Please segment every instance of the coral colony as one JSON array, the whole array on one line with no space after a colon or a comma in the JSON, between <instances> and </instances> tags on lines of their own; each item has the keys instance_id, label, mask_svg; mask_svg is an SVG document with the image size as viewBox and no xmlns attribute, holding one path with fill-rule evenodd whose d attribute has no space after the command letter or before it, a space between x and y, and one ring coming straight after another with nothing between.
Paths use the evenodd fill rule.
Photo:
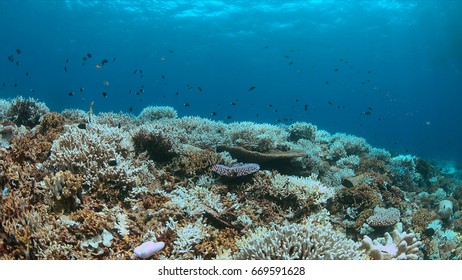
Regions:
<instances>
[{"instance_id":1,"label":"coral colony","mask_svg":"<svg viewBox=\"0 0 462 280\"><path fill-rule=\"evenodd\" d=\"M332 134L308 123L299 122L286 126L244 122L227 124L197 117L180 117L172 107L146 107L138 117L122 113L95 113L69 109L60 113L50 112L46 105L34 99L18 97L12 100L0 100L0 259L345 259L462 259L462 194L461 171L453 163L445 163L441 169L434 163L412 155L399 155L371 146L362 138L339 133Z\"/></svg>"}]
</instances>

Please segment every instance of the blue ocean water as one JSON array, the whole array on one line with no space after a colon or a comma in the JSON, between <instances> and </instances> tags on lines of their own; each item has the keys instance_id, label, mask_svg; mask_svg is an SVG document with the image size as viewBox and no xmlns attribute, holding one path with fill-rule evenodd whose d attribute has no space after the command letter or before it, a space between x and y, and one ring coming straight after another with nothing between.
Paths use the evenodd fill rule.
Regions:
<instances>
[{"instance_id":1,"label":"blue ocean water","mask_svg":"<svg viewBox=\"0 0 462 280\"><path fill-rule=\"evenodd\" d=\"M462 112L462 1L347 1L300 1L220 1L216 0L186 1L115 1L30 1L0 1L0 98L12 98L19 95L37 98L55 112L70 108L88 109L94 100L94 112L110 111L138 113L149 105L171 105L182 115L194 115L227 122L248 121L287 124L297 121L310 122L331 133L342 132L363 137L372 145L403 154L412 154L430 159L462 161Z\"/></svg>"}]
</instances>

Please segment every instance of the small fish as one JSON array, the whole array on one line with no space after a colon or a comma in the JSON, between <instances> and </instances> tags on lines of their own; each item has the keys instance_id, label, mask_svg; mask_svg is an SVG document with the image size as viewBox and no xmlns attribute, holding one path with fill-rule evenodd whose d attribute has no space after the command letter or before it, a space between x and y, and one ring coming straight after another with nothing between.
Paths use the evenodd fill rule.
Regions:
<instances>
[{"instance_id":1,"label":"small fish","mask_svg":"<svg viewBox=\"0 0 462 280\"><path fill-rule=\"evenodd\" d=\"M295 62L291 61L287 64L290 65L291 65Z\"/></svg>"},{"instance_id":2,"label":"small fish","mask_svg":"<svg viewBox=\"0 0 462 280\"><path fill-rule=\"evenodd\" d=\"M113 62L115 62L117 59L115 56L112 61Z\"/></svg>"},{"instance_id":3,"label":"small fish","mask_svg":"<svg viewBox=\"0 0 462 280\"><path fill-rule=\"evenodd\" d=\"M328 101L328 104L330 105L334 104L330 101Z\"/></svg>"},{"instance_id":4,"label":"small fish","mask_svg":"<svg viewBox=\"0 0 462 280\"><path fill-rule=\"evenodd\" d=\"M95 68L100 69L103 67L100 65L96 65Z\"/></svg>"},{"instance_id":5,"label":"small fish","mask_svg":"<svg viewBox=\"0 0 462 280\"><path fill-rule=\"evenodd\" d=\"M101 62L101 65L103 65L109 62L108 61L107 59L103 59Z\"/></svg>"},{"instance_id":6,"label":"small fish","mask_svg":"<svg viewBox=\"0 0 462 280\"><path fill-rule=\"evenodd\" d=\"M106 92L102 92L103 97L107 97L107 93Z\"/></svg>"},{"instance_id":7,"label":"small fish","mask_svg":"<svg viewBox=\"0 0 462 280\"><path fill-rule=\"evenodd\" d=\"M232 119L232 116L229 115L225 118L228 119Z\"/></svg>"},{"instance_id":8,"label":"small fish","mask_svg":"<svg viewBox=\"0 0 462 280\"><path fill-rule=\"evenodd\" d=\"M69 58L68 57L65 61L65 63L68 63L69 62Z\"/></svg>"},{"instance_id":9,"label":"small fish","mask_svg":"<svg viewBox=\"0 0 462 280\"><path fill-rule=\"evenodd\" d=\"M214 111L212 111L211 114L212 116L216 116L218 114Z\"/></svg>"},{"instance_id":10,"label":"small fish","mask_svg":"<svg viewBox=\"0 0 462 280\"><path fill-rule=\"evenodd\" d=\"M337 72L338 70L338 68L335 68L334 71Z\"/></svg>"},{"instance_id":11,"label":"small fish","mask_svg":"<svg viewBox=\"0 0 462 280\"><path fill-rule=\"evenodd\" d=\"M140 75L142 75L143 74L143 70L141 68L139 71Z\"/></svg>"},{"instance_id":12,"label":"small fish","mask_svg":"<svg viewBox=\"0 0 462 280\"><path fill-rule=\"evenodd\" d=\"M179 94L178 90L175 94L177 97Z\"/></svg>"},{"instance_id":13,"label":"small fish","mask_svg":"<svg viewBox=\"0 0 462 280\"><path fill-rule=\"evenodd\" d=\"M16 66L19 66L19 61L16 61Z\"/></svg>"},{"instance_id":14,"label":"small fish","mask_svg":"<svg viewBox=\"0 0 462 280\"><path fill-rule=\"evenodd\" d=\"M198 91L202 92L204 90L199 86L197 87Z\"/></svg>"},{"instance_id":15,"label":"small fish","mask_svg":"<svg viewBox=\"0 0 462 280\"><path fill-rule=\"evenodd\" d=\"M289 56L285 55L283 56L287 59L291 58Z\"/></svg>"},{"instance_id":16,"label":"small fish","mask_svg":"<svg viewBox=\"0 0 462 280\"><path fill-rule=\"evenodd\" d=\"M80 87L79 92L83 92L84 91L84 87Z\"/></svg>"},{"instance_id":17,"label":"small fish","mask_svg":"<svg viewBox=\"0 0 462 280\"><path fill-rule=\"evenodd\" d=\"M136 74L138 70L136 68L133 73L134 74Z\"/></svg>"},{"instance_id":18,"label":"small fish","mask_svg":"<svg viewBox=\"0 0 462 280\"><path fill-rule=\"evenodd\" d=\"M129 112L133 112L133 107L131 105L129 108Z\"/></svg>"},{"instance_id":19,"label":"small fish","mask_svg":"<svg viewBox=\"0 0 462 280\"><path fill-rule=\"evenodd\" d=\"M92 54L91 53L87 53L87 57L90 58L92 58Z\"/></svg>"},{"instance_id":20,"label":"small fish","mask_svg":"<svg viewBox=\"0 0 462 280\"><path fill-rule=\"evenodd\" d=\"M20 49L16 49L16 53L19 54L21 54L21 50Z\"/></svg>"},{"instance_id":21,"label":"small fish","mask_svg":"<svg viewBox=\"0 0 462 280\"><path fill-rule=\"evenodd\" d=\"M8 56L8 60L11 62L15 61L14 60L14 59L13 55L9 55L11 56Z\"/></svg>"},{"instance_id":22,"label":"small fish","mask_svg":"<svg viewBox=\"0 0 462 280\"><path fill-rule=\"evenodd\" d=\"M84 123L80 123L80 125L79 123L77 127L80 129L86 129L86 124Z\"/></svg>"},{"instance_id":23,"label":"small fish","mask_svg":"<svg viewBox=\"0 0 462 280\"><path fill-rule=\"evenodd\" d=\"M190 107L190 104L188 103L184 103L185 108L186 107Z\"/></svg>"},{"instance_id":24,"label":"small fish","mask_svg":"<svg viewBox=\"0 0 462 280\"><path fill-rule=\"evenodd\" d=\"M15 81L14 86L15 87L17 87L17 83Z\"/></svg>"},{"instance_id":25,"label":"small fish","mask_svg":"<svg viewBox=\"0 0 462 280\"><path fill-rule=\"evenodd\" d=\"M25 75L25 77L28 77L29 73L30 72L26 72Z\"/></svg>"},{"instance_id":26,"label":"small fish","mask_svg":"<svg viewBox=\"0 0 462 280\"><path fill-rule=\"evenodd\" d=\"M68 92L68 96L73 96L74 94L74 92Z\"/></svg>"},{"instance_id":27,"label":"small fish","mask_svg":"<svg viewBox=\"0 0 462 280\"><path fill-rule=\"evenodd\" d=\"M108 165L112 167L112 166L116 166L118 164L117 160L113 159L108 161Z\"/></svg>"},{"instance_id":28,"label":"small fish","mask_svg":"<svg viewBox=\"0 0 462 280\"><path fill-rule=\"evenodd\" d=\"M111 84L106 80L104 80L103 83L104 85L108 86Z\"/></svg>"},{"instance_id":29,"label":"small fish","mask_svg":"<svg viewBox=\"0 0 462 280\"><path fill-rule=\"evenodd\" d=\"M269 45L265 45L267 46L264 46L264 50L265 49L269 48Z\"/></svg>"},{"instance_id":30,"label":"small fish","mask_svg":"<svg viewBox=\"0 0 462 280\"><path fill-rule=\"evenodd\" d=\"M173 54L173 50L169 50L168 49L169 53Z\"/></svg>"},{"instance_id":31,"label":"small fish","mask_svg":"<svg viewBox=\"0 0 462 280\"><path fill-rule=\"evenodd\" d=\"M85 56L83 57L82 58L83 61L87 61L87 57Z\"/></svg>"},{"instance_id":32,"label":"small fish","mask_svg":"<svg viewBox=\"0 0 462 280\"><path fill-rule=\"evenodd\" d=\"M251 86L249 89L249 91L252 91L256 89L256 86Z\"/></svg>"},{"instance_id":33,"label":"small fish","mask_svg":"<svg viewBox=\"0 0 462 280\"><path fill-rule=\"evenodd\" d=\"M308 109L308 104L305 104L304 107L304 111L307 111Z\"/></svg>"},{"instance_id":34,"label":"small fish","mask_svg":"<svg viewBox=\"0 0 462 280\"><path fill-rule=\"evenodd\" d=\"M364 114L369 116L370 115L373 113L371 111L367 111L365 112L364 113Z\"/></svg>"},{"instance_id":35,"label":"small fish","mask_svg":"<svg viewBox=\"0 0 462 280\"><path fill-rule=\"evenodd\" d=\"M237 104L234 102L229 103L233 106L235 106Z\"/></svg>"},{"instance_id":36,"label":"small fish","mask_svg":"<svg viewBox=\"0 0 462 280\"><path fill-rule=\"evenodd\" d=\"M161 77L164 81L166 79L164 75L161 75Z\"/></svg>"},{"instance_id":37,"label":"small fish","mask_svg":"<svg viewBox=\"0 0 462 280\"><path fill-rule=\"evenodd\" d=\"M33 93L35 92L35 89L30 89L30 92Z\"/></svg>"}]
</instances>

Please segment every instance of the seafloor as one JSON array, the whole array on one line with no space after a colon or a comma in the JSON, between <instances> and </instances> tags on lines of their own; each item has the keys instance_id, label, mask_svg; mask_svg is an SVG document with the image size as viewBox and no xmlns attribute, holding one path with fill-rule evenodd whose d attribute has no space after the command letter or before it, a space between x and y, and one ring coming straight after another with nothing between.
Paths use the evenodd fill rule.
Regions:
<instances>
[{"instance_id":1,"label":"seafloor","mask_svg":"<svg viewBox=\"0 0 462 280\"><path fill-rule=\"evenodd\" d=\"M462 216L459 207L462 202L462 173L459 166L452 162L436 163L415 156L393 154L383 149L372 147L362 138L344 134L332 134L319 129L313 124L299 122L286 126L244 122L227 124L197 117L179 117L172 107L147 107L137 116L112 112L95 114L91 110L66 110L60 113L50 112L46 105L33 99L18 97L12 100L0 100L0 255L0 259L140 259L133 250L145 241L164 242L165 248L145 257L152 259L462 259Z\"/></svg>"}]
</instances>

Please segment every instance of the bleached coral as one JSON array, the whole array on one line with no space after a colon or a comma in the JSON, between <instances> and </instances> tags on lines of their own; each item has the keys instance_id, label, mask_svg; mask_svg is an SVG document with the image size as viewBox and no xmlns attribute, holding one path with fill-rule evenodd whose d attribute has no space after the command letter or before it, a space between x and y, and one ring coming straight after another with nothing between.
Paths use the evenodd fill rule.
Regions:
<instances>
[{"instance_id":1,"label":"bleached coral","mask_svg":"<svg viewBox=\"0 0 462 280\"><path fill-rule=\"evenodd\" d=\"M189 224L185 226L181 226L170 217L166 225L167 228L175 232L177 236L173 242L173 250L172 254L179 257L181 255L182 258L188 259L193 257L193 247L201 242L205 238L209 236L206 230L206 226L203 221L201 216L195 223Z\"/></svg>"},{"instance_id":2,"label":"bleached coral","mask_svg":"<svg viewBox=\"0 0 462 280\"><path fill-rule=\"evenodd\" d=\"M282 199L291 198L295 198L300 207L305 207L314 205L318 205L327 201L327 200L335 195L335 189L326 186L319 181L315 175L308 177L289 176L277 174L271 179L272 184L267 187L265 191L271 195Z\"/></svg>"},{"instance_id":3,"label":"bleached coral","mask_svg":"<svg viewBox=\"0 0 462 280\"><path fill-rule=\"evenodd\" d=\"M314 140L316 136L317 128L315 125L309 123L301 122L296 122L291 125L288 129L289 135L289 139L292 141L297 141L301 139L310 140Z\"/></svg>"},{"instance_id":4,"label":"bleached coral","mask_svg":"<svg viewBox=\"0 0 462 280\"><path fill-rule=\"evenodd\" d=\"M270 150L275 150L278 146L286 143L289 133L281 128L270 124L259 124L251 122L240 122L238 123L233 123L228 125L229 135L233 144L249 150L261 152L266 152Z\"/></svg>"},{"instance_id":5,"label":"bleached coral","mask_svg":"<svg viewBox=\"0 0 462 280\"><path fill-rule=\"evenodd\" d=\"M81 175L83 180L83 184L93 186L98 183L109 183L113 185L133 187L140 184L140 179L138 175L143 176L152 176L147 165L135 166L131 153L133 149L130 135L126 132L120 129L97 124L88 124L85 129L79 129L76 125L68 126L66 132L53 142L51 149L51 153L50 160L54 167L61 170L67 170Z\"/></svg>"},{"instance_id":6,"label":"bleached coral","mask_svg":"<svg viewBox=\"0 0 462 280\"><path fill-rule=\"evenodd\" d=\"M172 118L174 119L178 117L178 115L176 111L173 107L167 106L147 106L149 107L145 107L139 115L138 118L141 122L145 123L146 122L150 122L161 119L168 118Z\"/></svg>"},{"instance_id":7,"label":"bleached coral","mask_svg":"<svg viewBox=\"0 0 462 280\"><path fill-rule=\"evenodd\" d=\"M390 233L386 232L384 238L380 238L373 240L366 235L363 239L360 248L365 250L370 259L379 260L390 260L394 259L399 260L415 260L420 258L420 252L419 248L422 246L422 242L418 241L417 236L413 233L400 232L397 228Z\"/></svg>"},{"instance_id":8,"label":"bleached coral","mask_svg":"<svg viewBox=\"0 0 462 280\"><path fill-rule=\"evenodd\" d=\"M26 99L20 96L13 99L10 103L10 105L4 114L6 119L13 122L18 126L24 125L31 128L38 124L42 116L49 112L49 108L44 103L37 100L33 98L28 98Z\"/></svg>"},{"instance_id":9,"label":"bleached coral","mask_svg":"<svg viewBox=\"0 0 462 280\"><path fill-rule=\"evenodd\" d=\"M263 227L259 227L253 230L248 236L238 240L236 244L239 249L233 256L234 259L270 260L355 260L364 258L360 250L357 250L358 244L347 238L344 234L334 230L329 223L315 224L311 222L303 224L296 224L296 223L281 225L272 224L267 228Z\"/></svg>"}]
</instances>

